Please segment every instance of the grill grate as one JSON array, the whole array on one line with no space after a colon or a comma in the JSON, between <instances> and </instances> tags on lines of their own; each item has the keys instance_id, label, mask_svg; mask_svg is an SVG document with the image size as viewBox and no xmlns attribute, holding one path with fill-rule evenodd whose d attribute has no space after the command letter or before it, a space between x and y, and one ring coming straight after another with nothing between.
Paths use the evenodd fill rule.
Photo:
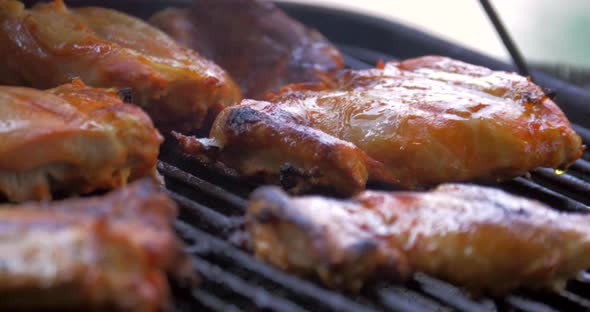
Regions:
<instances>
[{"instance_id":1,"label":"grill grate","mask_svg":"<svg viewBox=\"0 0 590 312\"><path fill-rule=\"evenodd\" d=\"M209 310L214 311L266 310L285 311L535 311L590 311L590 273L586 272L568 283L564 290L551 293L520 292L501 298L472 298L455 286L419 272L406 284L378 284L355 297L326 289L317 282L298 278L260 261L241 248L240 238L233 235L242 224L248 196L255 186L216 175L195 162L184 158L174 146L166 145L162 149L158 170L166 179L169 194L181 207L181 213L176 225L179 234L187 243L187 249L204 281L200 288L175 291L175 309L179 311ZM286 6L290 13L320 29L339 43L347 64L353 68L366 68L380 60L396 59L382 51L397 51L396 56L403 58L419 54L441 54L502 69L509 69L503 65L442 41L391 23L379 29L380 21L370 22L343 12L325 16L306 7ZM559 175L549 169L536 169L528 176L514 179L496 186L507 191L538 199L560 210L585 213L590 212L590 153L586 152L565 174ZM535 71L535 77L543 84L557 88L559 100L569 103L564 109L574 121L588 125L585 116L589 113L583 109L578 116L575 111L586 107L579 104L590 97L580 91ZM383 40L360 44L351 38L359 38L355 33L371 32L378 38L393 38L393 49ZM590 146L590 129L574 124L574 128L584 140L585 144ZM350 19L357 29L347 28L353 34L342 37L341 18ZM184 5L185 0L163 2ZM128 11L135 12L138 8L130 5ZM395 39L405 42L400 46L396 46Z\"/></svg>"},{"instance_id":2,"label":"grill grate","mask_svg":"<svg viewBox=\"0 0 590 312\"><path fill-rule=\"evenodd\" d=\"M590 309L590 302L585 296L590 290L590 283L583 279L570 281L565 291L547 294L516 294L500 299L483 298L476 300L471 299L461 290L445 282L418 272L411 281L404 285L378 285L355 298L325 289L315 282L300 279L257 260L251 255L243 250L230 239L232 230L241 223L239 217L229 214L222 214L211 208L189 199L193 192L215 193L220 191L219 187L206 182L172 165L162 162L159 165L160 172L168 179L183 183L190 187L182 190L173 186L174 191L168 191L182 208L182 216L176 225L180 234L188 243L188 251L194 258L195 265L206 281L202 287L193 291L191 296L202 305L214 311L229 311L248 307L266 310L287 311L322 310L347 311L373 311L380 310L403 311L428 311L432 310L445 311L490 311L507 310L530 311L555 311L556 307L570 311L581 311ZM235 209L245 210L244 198L222 196L216 206L229 205L241 202ZM540 188L536 182L521 178ZM560 175L554 179L562 179Z\"/></svg>"},{"instance_id":3,"label":"grill grate","mask_svg":"<svg viewBox=\"0 0 590 312\"><path fill-rule=\"evenodd\" d=\"M323 288L317 281L304 280L261 262L240 247L240 242L231 235L243 224L242 216L246 208L247 198L254 186L216 175L192 160L186 159L173 146L165 146L157 169L166 178L169 194L181 207L181 215L175 226L188 245L187 251L192 255L195 266L205 280L204 285L188 294L192 310L195 306L213 311L265 310L282 311L315 311L322 310L345 311L557 311L590 311L590 273L585 273L578 279L569 281L565 290L551 293L516 293L503 298L471 298L460 289L448 283L418 272L410 282L403 285L393 284L381 284L367 290L359 296L353 297ZM560 175L549 169L536 169L527 177L519 177L497 186L507 191L542 200L556 209L573 212L590 212L590 161L590 153L585 152L583 159L577 161L568 172ZM589 129L575 124L576 131L581 133L585 144L590 145ZM353 57L347 55L347 59L354 59L354 65L364 64ZM361 50L365 58L368 53Z\"/></svg>"},{"instance_id":4,"label":"grill grate","mask_svg":"<svg viewBox=\"0 0 590 312\"><path fill-rule=\"evenodd\" d=\"M194 289L173 289L175 311L228 311L259 310L294 311L456 311L590 311L590 272L582 273L579 278L568 281L565 291L551 293L515 293L503 298L470 298L460 289L441 280L419 273L407 284L379 284L355 297L326 289L316 281L303 280L259 261L240 247L239 237L232 236L241 225L248 197L254 186L215 175L194 162L183 158L172 145L164 145L157 169L166 179L169 194L181 207L180 216L175 225L179 234L187 243L187 249L203 279L203 285ZM353 68L363 68L382 60L402 59L424 54L439 54L498 69L511 70L510 66L398 24L347 12L290 4L282 4L290 15L320 30L338 45L345 54L346 63ZM590 152L585 152L582 160L577 161L566 174L557 175L550 170L537 169L528 177L520 177L497 186L508 191L539 199L560 210L579 212L590 212ZM590 94L538 71L532 70L536 81L557 91L558 102L567 103L562 108L569 116L571 120L583 125L572 125L589 147L590 144L590 123L590 111L587 106ZM191 0L156 0L152 1L132 0L71 0L72 6L99 5L113 8L146 18L156 11L168 6L186 6ZM37 0L24 0L29 5Z\"/></svg>"},{"instance_id":5,"label":"grill grate","mask_svg":"<svg viewBox=\"0 0 590 312\"><path fill-rule=\"evenodd\" d=\"M569 281L566 288L560 292L544 293L519 292L503 298L471 298L460 289L450 284L419 272L406 284L379 284L355 297L326 289L316 281L304 280L261 262L242 248L232 234L242 223L241 217L246 209L246 198L253 186L215 176L196 162L186 159L172 148L167 147L157 168L166 179L169 193L181 206L181 217L176 224L181 237L188 243L187 251L193 256L194 264L205 280L204 285L188 294L194 305L212 311L262 310L287 311L329 310L338 311L560 311L590 311L590 273L585 273L578 279ZM558 175L550 169L538 169L533 171L530 177L520 177L498 186L510 192L522 194L539 199L561 210L579 212L590 212L588 197L590 189L590 163L585 160L578 160L566 174ZM223 184L210 181L223 180Z\"/></svg>"}]
</instances>

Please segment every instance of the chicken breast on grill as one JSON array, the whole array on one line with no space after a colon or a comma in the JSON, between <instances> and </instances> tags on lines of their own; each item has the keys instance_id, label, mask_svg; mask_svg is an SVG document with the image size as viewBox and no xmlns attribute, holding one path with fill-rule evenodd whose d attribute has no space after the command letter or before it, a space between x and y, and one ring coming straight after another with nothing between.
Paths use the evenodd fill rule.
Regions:
<instances>
[{"instance_id":1,"label":"chicken breast on grill","mask_svg":"<svg viewBox=\"0 0 590 312\"><path fill-rule=\"evenodd\" d=\"M267 101L244 100L241 104L226 109L217 118L207 140L177 135L182 147L187 153L208 163L223 164L227 172L246 177L263 177L264 182L279 183L295 192L315 187L329 187L343 194L349 194L363 190L368 181L384 182L405 188L415 188L446 182L478 179L499 180L517 176L537 167L566 168L583 154L581 140L557 105L527 78L511 73L496 71L443 57L429 56L384 65L380 68L354 71L346 71L321 85L312 86L305 84L288 86Z\"/></svg>"},{"instance_id":2,"label":"chicken breast on grill","mask_svg":"<svg viewBox=\"0 0 590 312\"><path fill-rule=\"evenodd\" d=\"M260 99L269 91L277 92L284 85L299 82L318 82L330 72L343 68L344 64L340 51L318 32L303 25L289 17L272 2L260 0L200 0L194 2L189 9L169 8L157 13L150 19L151 23L166 32L180 43L197 51L206 57L213 60L227 71L239 83L244 94L247 98Z\"/></svg>"},{"instance_id":3,"label":"chicken breast on grill","mask_svg":"<svg viewBox=\"0 0 590 312\"><path fill-rule=\"evenodd\" d=\"M405 281L414 272L424 272L464 286L473 291L500 295L517 288L547 288L555 286L590 266L590 216L557 212L538 202L514 196L495 189L471 185L445 184L430 192L391 192L365 191L348 200L339 200L316 196L290 197L277 187L262 187L252 195L247 214L247 229L250 234L254 252L260 258L288 271L308 276L316 276L329 286L357 291L373 277L394 281Z\"/></svg>"},{"instance_id":4,"label":"chicken breast on grill","mask_svg":"<svg viewBox=\"0 0 590 312\"><path fill-rule=\"evenodd\" d=\"M10 0L0 1L0 83L4 84L28 86L39 88L50 88L69 81L75 77L80 77L88 84L95 87L130 87L133 91L135 102L147 111L159 128L186 131L208 128L215 115L224 107L238 102L241 97L239 88L223 70L194 51L179 46L164 33L138 19L113 10L97 7L69 8L60 0L51 3L39 4L30 9L25 9L22 3Z\"/></svg>"},{"instance_id":5,"label":"chicken breast on grill","mask_svg":"<svg viewBox=\"0 0 590 312\"><path fill-rule=\"evenodd\" d=\"M81 81L77 80L70 84L66 84L46 91L42 91L26 88L0 86L0 197L18 202L27 200L51 198L52 193L87 193L97 190L114 188L123 185L128 181L148 176L156 176L155 168L160 145L162 138L147 115L139 108L133 105L124 104L118 96L116 89L99 89L87 87Z\"/></svg>"},{"instance_id":6,"label":"chicken breast on grill","mask_svg":"<svg viewBox=\"0 0 590 312\"><path fill-rule=\"evenodd\" d=\"M182 252L181 243L175 238L171 223L176 214L176 205L148 181L141 181L102 197L66 200L49 203L29 203L25 205L0 205L0 287L0 309L8 311L37 310L134 311L163 311L167 306L170 294L165 273L187 273L190 268Z\"/></svg>"}]
</instances>

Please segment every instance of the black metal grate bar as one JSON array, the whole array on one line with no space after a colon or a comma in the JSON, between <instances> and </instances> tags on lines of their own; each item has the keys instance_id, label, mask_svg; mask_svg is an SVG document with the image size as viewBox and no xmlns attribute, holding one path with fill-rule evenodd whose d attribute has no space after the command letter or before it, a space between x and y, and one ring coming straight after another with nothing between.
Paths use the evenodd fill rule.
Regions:
<instances>
[{"instance_id":1,"label":"black metal grate bar","mask_svg":"<svg viewBox=\"0 0 590 312\"><path fill-rule=\"evenodd\" d=\"M584 303L578 300L576 295L568 293L567 291L562 291L560 292L554 292L539 294L540 293L523 292L521 295L529 300L529 302L534 302L538 304L543 304L554 309L566 311L588 311L588 307L585 307Z\"/></svg>"},{"instance_id":2,"label":"black metal grate bar","mask_svg":"<svg viewBox=\"0 0 590 312\"><path fill-rule=\"evenodd\" d=\"M200 191L231 204L236 207L240 208L240 212L243 212L248 202L243 198L236 195L218 186L208 182L191 174L163 161L158 161L158 170L163 176L179 180L191 186Z\"/></svg>"},{"instance_id":3,"label":"black metal grate bar","mask_svg":"<svg viewBox=\"0 0 590 312\"><path fill-rule=\"evenodd\" d=\"M365 311L369 312L374 310L359 304L338 293L323 289L312 283L300 279L268 265L257 260L251 255L237 249L232 245L225 241L219 239L195 228L187 223L177 220L176 225L183 235L198 240L206 241L205 245L209 248L208 253L215 253L220 254L230 259L234 264L265 278L272 282L288 288L293 292L335 311Z\"/></svg>"},{"instance_id":4,"label":"black metal grate bar","mask_svg":"<svg viewBox=\"0 0 590 312\"><path fill-rule=\"evenodd\" d=\"M558 312L558 311L547 305L543 303L538 302L519 296L508 296L505 301L510 305L522 311L531 312Z\"/></svg>"},{"instance_id":5,"label":"black metal grate bar","mask_svg":"<svg viewBox=\"0 0 590 312\"><path fill-rule=\"evenodd\" d=\"M545 168L540 168L535 170L534 169L532 176L536 179L545 182L553 183L557 188L561 189L565 192L571 197L575 197L579 201L587 205L590 205L590 183L569 174L563 174L559 175L554 172L554 170Z\"/></svg>"},{"instance_id":6,"label":"black metal grate bar","mask_svg":"<svg viewBox=\"0 0 590 312\"><path fill-rule=\"evenodd\" d=\"M576 131L581 138L584 143L584 144L589 145L589 149L590 147L590 129L584 127L576 124L572 124L572 128Z\"/></svg>"},{"instance_id":7,"label":"black metal grate bar","mask_svg":"<svg viewBox=\"0 0 590 312\"><path fill-rule=\"evenodd\" d=\"M492 300L488 299L481 303L476 302L468 298L465 293L458 288L448 283L421 273L417 273L414 277L415 281L420 284L421 290L428 294L449 305L462 311L470 312L489 311L495 311L496 309L495 305Z\"/></svg>"},{"instance_id":8,"label":"black metal grate bar","mask_svg":"<svg viewBox=\"0 0 590 312\"><path fill-rule=\"evenodd\" d=\"M565 290L561 290L560 292L559 290L559 295L568 300L572 302L577 302L578 306L582 307L588 311L590 311L590 300L587 299L575 293Z\"/></svg>"},{"instance_id":9,"label":"black metal grate bar","mask_svg":"<svg viewBox=\"0 0 590 312\"><path fill-rule=\"evenodd\" d=\"M514 179L506 182L502 186L508 186L508 188L504 187L507 191L514 191L513 187L523 190L529 197L534 196L544 201L554 208L566 211L575 212L581 212L585 213L590 212L590 207L582 203L536 183L523 177L518 177Z\"/></svg>"},{"instance_id":10,"label":"black metal grate bar","mask_svg":"<svg viewBox=\"0 0 590 312\"><path fill-rule=\"evenodd\" d=\"M264 288L255 286L241 279L232 273L226 272L219 267L195 256L192 260L194 266L201 275L210 281L218 283L230 288L233 292L249 299L260 308L267 308L276 311L301 312L306 311L290 301L274 295L270 293Z\"/></svg>"},{"instance_id":11,"label":"black metal grate bar","mask_svg":"<svg viewBox=\"0 0 590 312\"><path fill-rule=\"evenodd\" d=\"M207 308L214 311L225 312L240 312L243 311L239 309L232 304L230 304L219 298L209 293L204 290L199 288L195 288L191 293L191 295Z\"/></svg>"},{"instance_id":12,"label":"black metal grate bar","mask_svg":"<svg viewBox=\"0 0 590 312\"><path fill-rule=\"evenodd\" d=\"M571 169L581 173L590 177L590 162L583 160L577 160L571 167Z\"/></svg>"},{"instance_id":13,"label":"black metal grate bar","mask_svg":"<svg viewBox=\"0 0 590 312\"><path fill-rule=\"evenodd\" d=\"M519 73L524 76L532 76L526 64L522 55L516 45L511 38L507 31L505 27L489 0L480 0L481 4L491 21L501 39L508 51L512 58L514 63L517 68Z\"/></svg>"},{"instance_id":14,"label":"black metal grate bar","mask_svg":"<svg viewBox=\"0 0 590 312\"><path fill-rule=\"evenodd\" d=\"M208 207L202 205L172 191L167 191L170 197L176 201L181 206L181 213L187 211L190 219L196 218L200 224L206 224L214 229L218 232L223 232L234 227L234 222L228 217Z\"/></svg>"},{"instance_id":15,"label":"black metal grate bar","mask_svg":"<svg viewBox=\"0 0 590 312\"><path fill-rule=\"evenodd\" d=\"M378 298L386 308L396 311L434 311L447 312L454 311L449 307L445 306L440 303L406 287L396 286L390 286L386 288L377 289Z\"/></svg>"}]
</instances>

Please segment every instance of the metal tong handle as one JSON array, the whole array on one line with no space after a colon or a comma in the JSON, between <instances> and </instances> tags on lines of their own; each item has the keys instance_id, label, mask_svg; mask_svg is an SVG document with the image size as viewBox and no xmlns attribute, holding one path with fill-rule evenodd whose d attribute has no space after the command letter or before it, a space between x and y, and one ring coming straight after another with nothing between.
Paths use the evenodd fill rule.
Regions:
<instances>
[{"instance_id":1,"label":"metal tong handle","mask_svg":"<svg viewBox=\"0 0 590 312\"><path fill-rule=\"evenodd\" d=\"M500 37L502 41L509 53L519 73L524 76L528 76L532 79L533 78L526 63L525 62L523 57L518 48L508 33L504 25L500 19L496 11L491 4L489 0L480 0L481 5L490 19L493 25Z\"/></svg>"}]
</instances>

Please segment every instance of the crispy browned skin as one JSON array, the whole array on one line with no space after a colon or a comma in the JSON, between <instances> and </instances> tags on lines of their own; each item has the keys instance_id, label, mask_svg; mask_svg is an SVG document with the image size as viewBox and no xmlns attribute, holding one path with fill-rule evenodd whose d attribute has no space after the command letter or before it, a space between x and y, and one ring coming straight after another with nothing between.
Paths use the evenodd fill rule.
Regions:
<instances>
[{"instance_id":1,"label":"crispy browned skin","mask_svg":"<svg viewBox=\"0 0 590 312\"><path fill-rule=\"evenodd\" d=\"M224 71L192 50L181 47L164 33L138 19L110 9L94 7L72 9L66 7L60 0L47 4L39 4L27 11L19 1L0 1L0 83L6 84L30 86L38 88L50 88L69 81L74 77L80 77L89 85L97 87L129 87L133 89L135 102L148 112L158 127L164 130L172 129L186 131L209 127L215 115L224 107L239 102L241 95L238 87Z\"/></svg>"},{"instance_id":2,"label":"crispy browned skin","mask_svg":"<svg viewBox=\"0 0 590 312\"><path fill-rule=\"evenodd\" d=\"M251 235L254 251L258 257L288 271L319 277L329 286L357 291L369 279L377 277L392 281L404 281L414 272L424 272L464 286L473 291L503 294L516 288L547 288L558 285L582 270L590 268L590 216L560 213L538 202L510 195L502 191L473 185L445 184L430 192L389 192L366 191L348 200L336 200L318 196L290 197L276 187L261 188L253 194L247 213L247 229Z\"/></svg>"},{"instance_id":3,"label":"crispy browned skin","mask_svg":"<svg viewBox=\"0 0 590 312\"><path fill-rule=\"evenodd\" d=\"M199 0L188 9L169 8L158 13L150 19L151 23L164 31L184 45L194 49L206 57L213 60L232 75L240 85L243 93L247 98L260 99L269 91L278 91L283 85L299 82L313 82L321 80L328 72L343 68L344 64L339 51L318 32L303 25L289 17L275 5L267 1L251 0Z\"/></svg>"},{"instance_id":4,"label":"crispy browned skin","mask_svg":"<svg viewBox=\"0 0 590 312\"><path fill-rule=\"evenodd\" d=\"M66 84L51 90L43 91L26 88L0 86L0 196L15 201L50 198L52 193L56 191L69 193L87 193L99 189L108 189L120 186L128 181L147 176L154 176L159 148L162 138L147 115L139 108L133 105L124 104L118 96L116 89L98 89L85 86L82 82L78 80L71 84Z\"/></svg>"},{"instance_id":5,"label":"crispy browned skin","mask_svg":"<svg viewBox=\"0 0 590 312\"><path fill-rule=\"evenodd\" d=\"M181 149L187 154L225 174L237 177L247 177L261 183L280 184L293 193L300 193L319 188L344 194L352 194L364 189L369 176L386 172L382 165L369 157L361 150L349 142L338 139L312 127L300 126L297 117L276 110L276 114L266 114L265 107L273 105L267 102L245 101L239 106L225 110L218 116L211 133L211 139L199 139L177 133L173 133L179 141ZM392 177L382 175L370 177L381 181L396 182Z\"/></svg>"},{"instance_id":6,"label":"crispy browned skin","mask_svg":"<svg viewBox=\"0 0 590 312\"><path fill-rule=\"evenodd\" d=\"M446 182L476 179L497 180L517 176L537 167L565 168L581 156L583 149L580 138L572 129L568 120L553 101L527 78L511 73L495 71L442 57L431 56L408 60L401 63L388 63L381 69L347 71L336 77L331 83L317 86L301 85L289 86L266 102L245 100L239 105L224 110L215 121L209 139L200 140L177 135L185 151L208 162L220 161L240 176L265 176L267 181L278 182L287 175L296 175L298 183L289 183L283 186L300 190L315 186L329 186L345 194L362 190L368 180L385 182L406 188L414 188Z\"/></svg>"},{"instance_id":7,"label":"crispy browned skin","mask_svg":"<svg viewBox=\"0 0 590 312\"><path fill-rule=\"evenodd\" d=\"M160 191L149 181L141 181L102 197L66 200L49 203L29 203L25 205L0 205L0 264L0 306L1 310L40 309L68 310L75 309L85 310L161 311L168 305L169 295L166 274L187 266L181 251L181 244L176 240L171 224L176 214L176 207L173 201Z\"/></svg>"}]
</instances>

